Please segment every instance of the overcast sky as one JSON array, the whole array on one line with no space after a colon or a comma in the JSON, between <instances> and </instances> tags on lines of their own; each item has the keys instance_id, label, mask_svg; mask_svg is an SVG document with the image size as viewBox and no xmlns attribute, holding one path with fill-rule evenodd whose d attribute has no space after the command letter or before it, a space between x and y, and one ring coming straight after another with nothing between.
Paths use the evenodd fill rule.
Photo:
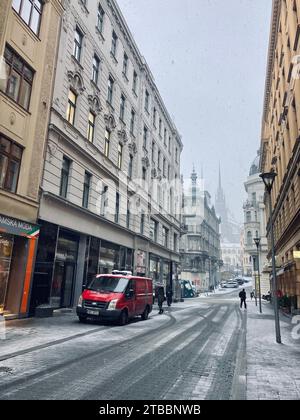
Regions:
<instances>
[{"instance_id":1,"label":"overcast sky","mask_svg":"<svg viewBox=\"0 0 300 420\"><path fill-rule=\"evenodd\" d=\"M117 0L139 48L149 65L166 106L183 138L184 148L182 160L182 171L185 177L190 176L193 161L199 174L203 164L206 187L214 199L218 181L218 165L221 161L223 184L227 199L227 203L239 222L243 220L242 205L245 195L243 184L247 176L252 161L259 147L263 100L272 0Z\"/></svg>"}]
</instances>

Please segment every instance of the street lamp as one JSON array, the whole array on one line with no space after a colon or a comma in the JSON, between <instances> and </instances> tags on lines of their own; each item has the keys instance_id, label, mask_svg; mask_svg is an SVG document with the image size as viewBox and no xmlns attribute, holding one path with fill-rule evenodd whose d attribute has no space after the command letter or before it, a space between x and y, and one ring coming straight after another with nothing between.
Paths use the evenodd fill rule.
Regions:
<instances>
[{"instance_id":1,"label":"street lamp","mask_svg":"<svg viewBox=\"0 0 300 420\"><path fill-rule=\"evenodd\" d=\"M257 264L258 278L259 296L259 310L261 314L262 312L261 293L261 289L260 272L259 258L260 256L259 250L261 239L262 238L257 237L256 237L253 239L257 248Z\"/></svg>"},{"instance_id":2,"label":"street lamp","mask_svg":"<svg viewBox=\"0 0 300 420\"><path fill-rule=\"evenodd\" d=\"M273 282L272 280L273 288L273 297L274 307L275 321L276 339L277 343L281 344L281 339L280 326L278 305L277 290L276 266L275 257L275 244L274 240L273 217L272 204L271 197L271 193L274 182L277 175L274 171L272 172L260 174L265 186L266 190L268 194L269 207L270 219L270 230L271 242L272 260L272 264Z\"/></svg>"}]
</instances>

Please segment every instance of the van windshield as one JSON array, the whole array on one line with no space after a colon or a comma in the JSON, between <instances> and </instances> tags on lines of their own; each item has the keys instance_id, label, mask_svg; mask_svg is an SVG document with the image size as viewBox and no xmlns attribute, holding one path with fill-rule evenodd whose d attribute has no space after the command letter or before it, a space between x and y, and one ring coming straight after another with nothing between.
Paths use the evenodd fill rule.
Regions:
<instances>
[{"instance_id":1,"label":"van windshield","mask_svg":"<svg viewBox=\"0 0 300 420\"><path fill-rule=\"evenodd\" d=\"M103 277L98 277L100 278L95 277L93 281L91 283L88 288L90 290L99 292L108 293L114 292L117 293L123 293L125 290L128 284L128 279L124 278L118 278L109 276L105 276Z\"/></svg>"}]
</instances>

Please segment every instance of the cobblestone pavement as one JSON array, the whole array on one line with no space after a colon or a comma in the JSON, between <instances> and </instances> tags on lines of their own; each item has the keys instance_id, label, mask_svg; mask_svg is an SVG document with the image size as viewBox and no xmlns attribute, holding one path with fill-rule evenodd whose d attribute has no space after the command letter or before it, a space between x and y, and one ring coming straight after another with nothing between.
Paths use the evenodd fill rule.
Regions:
<instances>
[{"instance_id":1,"label":"cobblestone pavement","mask_svg":"<svg viewBox=\"0 0 300 420\"><path fill-rule=\"evenodd\" d=\"M159 400L246 399L267 397L261 394L267 380L274 398L279 396L274 392L272 370L261 380L262 367L274 349L272 339L255 344L253 329L258 321L256 308L250 302L248 311L239 310L237 292L227 295L196 299L175 304L162 315L158 315L156 307L148 321L135 321L124 327L92 324L80 325L73 314L46 320L27 320L8 324L7 340L1 341L0 362L0 399L40 399ZM291 373L288 369L279 386L284 387ZM246 352L246 341L247 321L248 325L248 341L251 345ZM264 317L272 324L272 312ZM288 354L295 350L291 343L287 349ZM285 352L281 365L288 358ZM264 318L259 322L266 323ZM290 328L287 322L286 331ZM48 332L44 331L49 324Z\"/></svg>"}]
</instances>

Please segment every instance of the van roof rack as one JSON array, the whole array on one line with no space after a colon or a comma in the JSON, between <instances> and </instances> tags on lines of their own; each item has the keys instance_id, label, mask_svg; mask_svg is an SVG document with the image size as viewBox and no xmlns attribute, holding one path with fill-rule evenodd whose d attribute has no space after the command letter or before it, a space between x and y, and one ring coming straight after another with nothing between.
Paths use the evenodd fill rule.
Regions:
<instances>
[{"instance_id":1,"label":"van roof rack","mask_svg":"<svg viewBox=\"0 0 300 420\"><path fill-rule=\"evenodd\" d=\"M132 271L127 271L113 270L112 273L114 275L119 275L132 276Z\"/></svg>"}]
</instances>

